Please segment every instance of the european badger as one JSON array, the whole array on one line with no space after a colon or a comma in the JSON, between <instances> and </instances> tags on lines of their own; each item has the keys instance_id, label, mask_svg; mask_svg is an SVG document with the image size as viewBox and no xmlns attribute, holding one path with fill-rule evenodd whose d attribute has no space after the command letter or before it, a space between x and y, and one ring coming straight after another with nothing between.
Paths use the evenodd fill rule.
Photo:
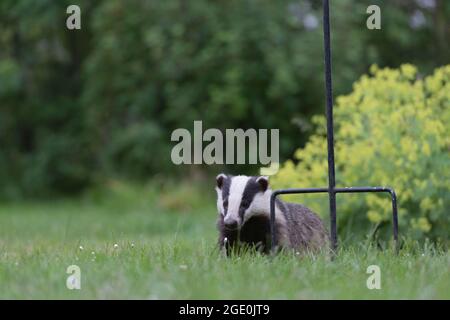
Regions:
<instances>
[{"instance_id":1,"label":"european badger","mask_svg":"<svg viewBox=\"0 0 450 320\"><path fill-rule=\"evenodd\" d=\"M239 242L255 247L267 254L270 250L270 199L272 192L269 186L268 178L263 176L258 177L252 176L235 176L220 174L216 177L217 205L219 216L217 225L219 232L219 245L221 249L225 248L227 253ZM297 251L316 250L328 245L328 236L326 230L320 218L308 208L302 205L283 202L277 198L275 209L275 229L279 247L295 249Z\"/></svg>"}]
</instances>

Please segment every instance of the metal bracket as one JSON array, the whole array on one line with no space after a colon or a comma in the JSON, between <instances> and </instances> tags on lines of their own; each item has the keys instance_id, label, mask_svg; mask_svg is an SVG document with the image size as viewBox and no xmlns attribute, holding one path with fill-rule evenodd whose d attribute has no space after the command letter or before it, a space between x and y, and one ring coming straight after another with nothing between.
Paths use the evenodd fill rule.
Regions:
<instances>
[{"instance_id":1,"label":"metal bracket","mask_svg":"<svg viewBox=\"0 0 450 320\"><path fill-rule=\"evenodd\" d=\"M334 188L334 193L362 193L366 192L383 193L389 193L391 197L393 214L393 233L395 245L395 250L398 251L398 224L397 201L396 193L392 188L386 187L348 187L344 188ZM272 252L275 252L277 241L274 225L275 227L275 203L278 195L289 194L323 193L329 193L329 188L293 188L291 189L282 189L276 190L272 193L270 201L270 216L271 234ZM330 215L332 220L330 231L331 249L336 252L337 246L336 217L336 211Z\"/></svg>"}]
</instances>

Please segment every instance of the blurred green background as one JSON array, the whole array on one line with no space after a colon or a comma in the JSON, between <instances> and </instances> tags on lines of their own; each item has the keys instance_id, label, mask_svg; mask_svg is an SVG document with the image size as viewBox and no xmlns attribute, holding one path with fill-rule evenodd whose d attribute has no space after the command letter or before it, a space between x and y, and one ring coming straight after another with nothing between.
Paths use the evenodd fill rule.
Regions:
<instances>
[{"instance_id":1,"label":"blurred green background","mask_svg":"<svg viewBox=\"0 0 450 320\"><path fill-rule=\"evenodd\" d=\"M389 185L398 192L401 250L398 256L392 255L386 240L392 238L390 198L371 195L338 196L338 224L340 255L333 263L321 258L303 259L288 254L272 259L251 255L224 260L216 248L214 176L219 172L257 174L260 166L238 166L174 165L170 159L172 130L179 128L193 129L193 120L203 120L203 128L280 128L280 159L283 168L270 180L273 187L321 187L327 185L323 66L322 4L316 0L0 0L0 298L312 298L448 298L449 233L450 227L450 12L449 0L331 0L334 96L335 100L336 176L338 186ZM383 267L383 291L366 290L366 266L373 264ZM76 263L83 271L83 290L76 292L66 289L66 267ZM293 198L311 207L328 223L328 198L316 195ZM75 4L81 8L81 30L66 29L67 6ZM367 30L367 6L378 5L381 9L381 30Z\"/></svg>"},{"instance_id":2,"label":"blurred green background","mask_svg":"<svg viewBox=\"0 0 450 320\"><path fill-rule=\"evenodd\" d=\"M193 120L202 120L204 127L229 128L280 128L281 160L290 159L297 148L304 146L313 130L311 117L324 111L323 48L320 1L251 0L241 1L174 0L166 1L99 1L2 0L0 7L0 197L10 199L76 194L93 185L117 178L135 181L181 176L188 178L209 170L201 166L174 166L170 160L170 133L176 128L192 128ZM415 64L422 73L429 74L435 68L449 62L449 32L450 2L445 0L387 1L331 0L334 89L336 95L351 92L353 82L372 65L396 67L405 62ZM81 6L81 30L67 30L66 25L66 9L71 3ZM382 30L366 29L366 9L372 3L381 7ZM239 172L256 173L255 168L240 168Z\"/></svg>"}]
</instances>

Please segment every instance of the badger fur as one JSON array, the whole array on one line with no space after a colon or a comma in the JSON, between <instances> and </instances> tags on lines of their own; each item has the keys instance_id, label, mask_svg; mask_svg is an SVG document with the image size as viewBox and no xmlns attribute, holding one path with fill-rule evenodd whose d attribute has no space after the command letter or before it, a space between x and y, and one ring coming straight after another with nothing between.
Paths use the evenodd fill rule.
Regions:
<instances>
[{"instance_id":1,"label":"badger fur","mask_svg":"<svg viewBox=\"0 0 450 320\"><path fill-rule=\"evenodd\" d=\"M270 227L270 200L272 191L269 187L268 178L263 176L235 176L220 174L216 177L217 206L219 215L217 225L219 232L219 245L221 249L225 249L227 253L238 244L245 244L256 248L265 253L270 251L271 238ZM328 242L327 232L320 218L308 208L302 205L284 202L276 198L275 209L275 230L279 248L294 248L297 252L312 251L325 247Z\"/></svg>"}]
</instances>

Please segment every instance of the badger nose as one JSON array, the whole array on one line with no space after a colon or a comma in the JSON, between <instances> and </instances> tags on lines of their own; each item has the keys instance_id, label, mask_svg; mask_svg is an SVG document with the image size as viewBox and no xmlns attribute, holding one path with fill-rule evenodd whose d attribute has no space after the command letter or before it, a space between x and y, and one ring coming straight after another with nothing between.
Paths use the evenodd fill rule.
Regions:
<instances>
[{"instance_id":1,"label":"badger nose","mask_svg":"<svg viewBox=\"0 0 450 320\"><path fill-rule=\"evenodd\" d=\"M226 227L226 228L231 229L237 229L238 225L238 221L232 218L227 217L226 219L225 217L224 223Z\"/></svg>"}]
</instances>

